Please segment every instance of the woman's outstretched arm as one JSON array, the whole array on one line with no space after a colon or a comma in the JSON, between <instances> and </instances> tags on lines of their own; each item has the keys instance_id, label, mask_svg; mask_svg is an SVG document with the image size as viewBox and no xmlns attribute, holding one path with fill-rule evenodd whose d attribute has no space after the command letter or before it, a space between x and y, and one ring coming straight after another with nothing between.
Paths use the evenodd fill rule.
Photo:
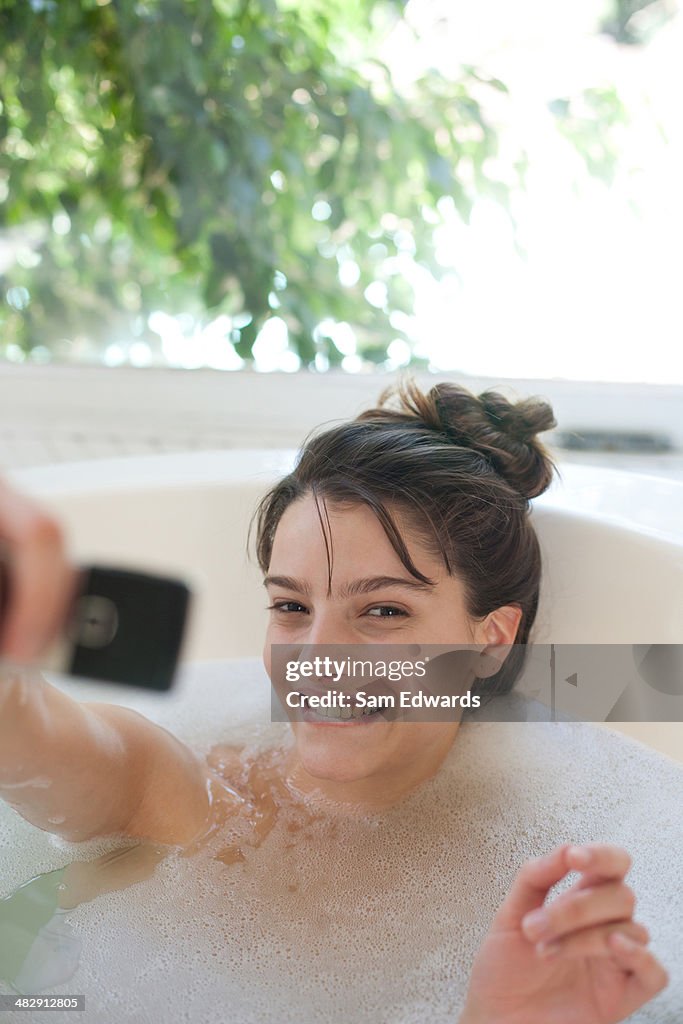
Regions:
<instances>
[{"instance_id":1,"label":"woman's outstretched arm","mask_svg":"<svg viewBox=\"0 0 683 1024\"><path fill-rule=\"evenodd\" d=\"M76 842L98 835L119 833L175 844L192 838L201 827L209 805L203 763L177 739L132 710L113 705L77 702L51 685L38 673L22 666L41 654L57 638L74 591L76 572L68 556L61 525L48 511L0 479L0 658L17 663L22 667L0 666L0 796L36 826Z\"/></svg>"},{"instance_id":2,"label":"woman's outstretched arm","mask_svg":"<svg viewBox=\"0 0 683 1024\"><path fill-rule=\"evenodd\" d=\"M209 807L205 763L173 735L135 711L111 704L77 702L31 670L19 670L0 676L0 796L34 825L75 842L98 836L118 833L173 844L187 842L201 830Z\"/></svg>"}]
</instances>

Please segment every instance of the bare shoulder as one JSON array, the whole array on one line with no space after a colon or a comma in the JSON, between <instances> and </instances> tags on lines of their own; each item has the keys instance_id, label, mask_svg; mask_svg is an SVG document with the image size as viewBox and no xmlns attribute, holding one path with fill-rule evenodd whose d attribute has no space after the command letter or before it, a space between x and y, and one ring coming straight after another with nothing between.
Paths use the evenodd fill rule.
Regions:
<instances>
[{"instance_id":1,"label":"bare shoulder","mask_svg":"<svg viewBox=\"0 0 683 1024\"><path fill-rule=\"evenodd\" d=\"M123 745L127 769L124 784L130 797L130 814L121 831L124 835L173 845L187 843L199 833L206 822L210 806L206 760L164 728L134 710L117 705L94 703L86 705L103 723L117 734Z\"/></svg>"}]
</instances>

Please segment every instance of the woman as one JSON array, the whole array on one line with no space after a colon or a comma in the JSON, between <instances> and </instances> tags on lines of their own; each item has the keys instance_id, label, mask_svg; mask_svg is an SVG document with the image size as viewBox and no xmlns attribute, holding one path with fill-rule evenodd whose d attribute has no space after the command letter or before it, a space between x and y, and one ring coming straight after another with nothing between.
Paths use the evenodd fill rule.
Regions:
<instances>
[{"instance_id":1,"label":"woman","mask_svg":"<svg viewBox=\"0 0 683 1024\"><path fill-rule=\"evenodd\" d=\"M412 383L383 398L357 419L307 439L295 470L264 498L258 510L256 546L271 606L263 658L270 675L270 644L472 644L485 650L516 645L500 669L481 684L490 693L505 693L513 684L537 609L541 567L539 545L528 517L530 499L549 487L555 467L535 435L556 425L549 405L533 398L514 404L492 390L477 397L453 384L438 384L425 395ZM667 986L667 973L648 949L649 933L633 919L635 896L624 880L631 862L625 850L608 844L565 845L522 866L473 964L462 1024L607 1024L623 1020ZM33 824L73 841L114 833L192 849L206 832L216 792L216 773L176 738L131 710L111 705L78 703L44 682L32 686L16 673L0 680L0 793ZM278 768L281 786L308 805L368 809L393 806L437 773L457 737L459 722L397 722L378 715L334 721L311 718L292 724L296 742ZM15 555L15 594L0 643L1 654L23 660L52 635L72 584L57 527L18 496L2 492L2 532ZM546 904L549 890L573 870L580 880ZM31 787L30 779L51 777L50 787ZM225 765L230 751L212 759ZM230 819L229 801L222 819Z\"/></svg>"}]
</instances>

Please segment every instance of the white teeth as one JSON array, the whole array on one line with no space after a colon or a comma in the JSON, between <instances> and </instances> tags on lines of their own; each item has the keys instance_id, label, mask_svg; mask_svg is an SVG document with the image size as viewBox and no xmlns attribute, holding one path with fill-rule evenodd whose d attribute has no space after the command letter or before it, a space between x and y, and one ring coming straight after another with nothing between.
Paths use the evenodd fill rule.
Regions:
<instances>
[{"instance_id":1,"label":"white teeth","mask_svg":"<svg viewBox=\"0 0 683 1024\"><path fill-rule=\"evenodd\" d=\"M329 708L321 708L311 709L316 717L337 720L347 721L351 719L358 719L374 713L379 709L361 708L354 705L353 706L344 708L335 707Z\"/></svg>"},{"instance_id":2,"label":"white teeth","mask_svg":"<svg viewBox=\"0 0 683 1024\"><path fill-rule=\"evenodd\" d=\"M342 709L337 707L325 708L320 707L318 708L312 709L316 715L327 718L340 719L343 714Z\"/></svg>"},{"instance_id":3,"label":"white teeth","mask_svg":"<svg viewBox=\"0 0 683 1024\"><path fill-rule=\"evenodd\" d=\"M375 708L359 708L354 704L349 708L320 708L310 709L317 718L324 718L336 721L348 722L352 719L364 718L369 715L374 715L379 710Z\"/></svg>"}]
</instances>

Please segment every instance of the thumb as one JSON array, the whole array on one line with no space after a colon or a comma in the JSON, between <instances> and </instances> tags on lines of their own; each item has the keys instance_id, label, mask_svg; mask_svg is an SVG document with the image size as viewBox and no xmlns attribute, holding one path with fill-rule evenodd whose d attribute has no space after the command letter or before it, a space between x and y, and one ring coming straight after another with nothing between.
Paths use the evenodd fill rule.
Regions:
<instances>
[{"instance_id":1,"label":"thumb","mask_svg":"<svg viewBox=\"0 0 683 1024\"><path fill-rule=\"evenodd\" d=\"M495 916L492 926L507 929L520 928L523 916L542 905L551 887L559 881L572 869L568 866L566 854L571 844L566 843L547 855L529 860L521 868L515 877L511 890Z\"/></svg>"}]
</instances>

